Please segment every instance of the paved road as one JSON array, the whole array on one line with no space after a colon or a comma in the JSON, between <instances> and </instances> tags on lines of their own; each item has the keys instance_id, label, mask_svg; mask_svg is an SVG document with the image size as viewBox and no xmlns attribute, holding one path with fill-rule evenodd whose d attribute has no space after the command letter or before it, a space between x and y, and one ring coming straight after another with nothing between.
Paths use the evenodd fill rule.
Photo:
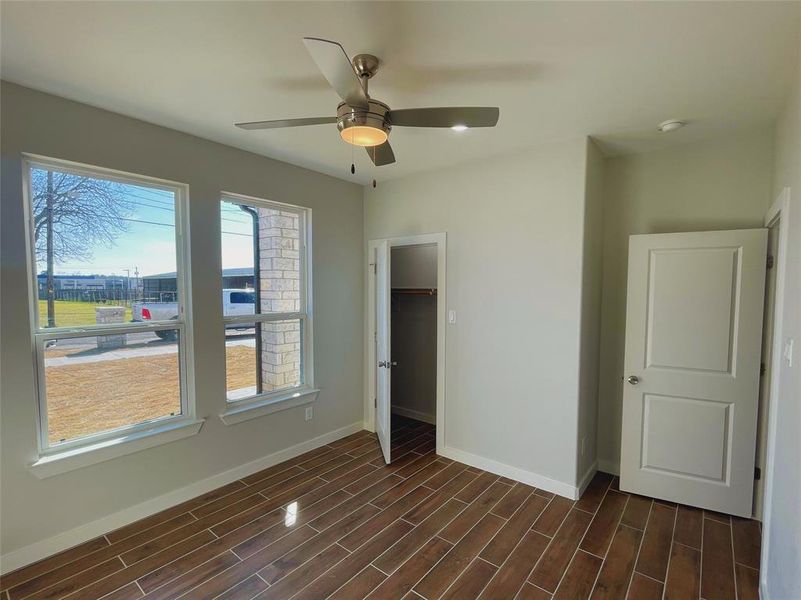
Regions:
<instances>
[{"instance_id":1,"label":"paved road","mask_svg":"<svg viewBox=\"0 0 801 600\"><path fill-rule=\"evenodd\" d=\"M45 366L59 366L94 363L139 357L146 357L178 353L178 342L161 340L152 332L131 334L127 334L127 343L125 347L107 350L97 349L96 336L91 336L61 340L50 349L57 350L75 350L71 355L47 357L46 352ZM246 346L255 347L255 334L252 330L229 332L226 336L226 346Z\"/></svg>"}]
</instances>

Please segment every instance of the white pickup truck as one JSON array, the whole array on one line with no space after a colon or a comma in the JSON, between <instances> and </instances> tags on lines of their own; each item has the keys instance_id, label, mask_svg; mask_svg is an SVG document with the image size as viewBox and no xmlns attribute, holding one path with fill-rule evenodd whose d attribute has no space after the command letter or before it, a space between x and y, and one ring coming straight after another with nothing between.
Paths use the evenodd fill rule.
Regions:
<instances>
[{"instance_id":1,"label":"white pickup truck","mask_svg":"<svg viewBox=\"0 0 801 600\"><path fill-rule=\"evenodd\" d=\"M133 302L132 307L132 318L133 322L161 321L174 320L178 318L178 302ZM255 314L255 290L243 289L223 289L222 295L224 316ZM155 332L157 336L163 339L174 339L175 335L174 331L167 330ZM236 325L229 325L230 328L236 328Z\"/></svg>"}]
</instances>

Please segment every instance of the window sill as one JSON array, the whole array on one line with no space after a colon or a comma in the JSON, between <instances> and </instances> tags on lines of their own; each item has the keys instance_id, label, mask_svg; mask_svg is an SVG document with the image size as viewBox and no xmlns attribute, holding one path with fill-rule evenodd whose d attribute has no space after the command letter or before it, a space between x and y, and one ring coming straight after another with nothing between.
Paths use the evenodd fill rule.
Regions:
<instances>
[{"instance_id":1,"label":"window sill","mask_svg":"<svg viewBox=\"0 0 801 600\"><path fill-rule=\"evenodd\" d=\"M205 419L165 424L155 428L132 433L119 437L57 453L45 455L29 466L29 470L39 479L43 479L122 456L189 437L198 433L203 425Z\"/></svg>"},{"instance_id":2,"label":"window sill","mask_svg":"<svg viewBox=\"0 0 801 600\"><path fill-rule=\"evenodd\" d=\"M311 388L302 388L300 389L288 390L284 393L258 398L248 401L242 402L242 405L232 405L220 414L220 418L226 426L296 407L313 403L317 400L320 390Z\"/></svg>"}]
</instances>

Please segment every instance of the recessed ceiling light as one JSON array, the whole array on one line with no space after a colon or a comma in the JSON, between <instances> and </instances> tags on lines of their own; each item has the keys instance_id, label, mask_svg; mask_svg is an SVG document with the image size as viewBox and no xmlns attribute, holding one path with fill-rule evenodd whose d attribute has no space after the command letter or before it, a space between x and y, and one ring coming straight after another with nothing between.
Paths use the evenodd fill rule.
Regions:
<instances>
[{"instance_id":1,"label":"recessed ceiling light","mask_svg":"<svg viewBox=\"0 0 801 600\"><path fill-rule=\"evenodd\" d=\"M665 133L673 131L681 128L687 124L685 121L674 119L670 119L659 124L658 131Z\"/></svg>"},{"instance_id":2,"label":"recessed ceiling light","mask_svg":"<svg viewBox=\"0 0 801 600\"><path fill-rule=\"evenodd\" d=\"M466 125L462 124L458 124L453 126L452 125L451 129L456 132L461 132L467 130L468 128Z\"/></svg>"}]
</instances>

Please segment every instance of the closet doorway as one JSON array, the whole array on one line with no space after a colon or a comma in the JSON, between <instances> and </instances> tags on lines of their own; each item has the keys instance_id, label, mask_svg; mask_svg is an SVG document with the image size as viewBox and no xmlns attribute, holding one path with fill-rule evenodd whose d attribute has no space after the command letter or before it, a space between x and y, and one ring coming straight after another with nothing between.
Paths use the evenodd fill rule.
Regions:
<instances>
[{"instance_id":1,"label":"closet doorway","mask_svg":"<svg viewBox=\"0 0 801 600\"><path fill-rule=\"evenodd\" d=\"M444 296L445 274L445 234L432 234L421 236L371 241L369 247L370 267L368 281L368 389L367 423L374 425L387 463L391 462L395 450L408 451L406 438L411 431L427 434L424 440L441 450L444 440L444 375L445 301Z\"/></svg>"},{"instance_id":2,"label":"closet doorway","mask_svg":"<svg viewBox=\"0 0 801 600\"><path fill-rule=\"evenodd\" d=\"M437 327L437 246L433 244L391 247L390 316L391 338L391 379L390 412L395 423L413 421L436 425L436 363Z\"/></svg>"}]
</instances>

